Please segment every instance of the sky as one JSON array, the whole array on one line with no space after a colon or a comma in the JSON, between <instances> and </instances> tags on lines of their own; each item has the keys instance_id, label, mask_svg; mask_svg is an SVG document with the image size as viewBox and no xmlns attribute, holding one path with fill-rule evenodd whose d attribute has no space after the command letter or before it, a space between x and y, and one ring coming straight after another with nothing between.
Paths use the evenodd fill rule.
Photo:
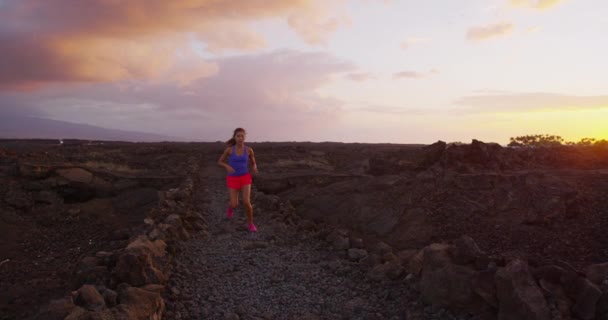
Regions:
<instances>
[{"instance_id":1,"label":"sky","mask_svg":"<svg viewBox=\"0 0 608 320\"><path fill-rule=\"evenodd\" d=\"M235 127L245 127L248 141L324 141L394 143L469 142L473 139L504 144L512 137L530 134L556 134L574 142L586 136L608 140L608 38L608 2L601 0L261 0L87 0L0 0L0 115L23 115L93 125L107 128L155 133L197 141L227 140Z\"/></svg>"}]
</instances>

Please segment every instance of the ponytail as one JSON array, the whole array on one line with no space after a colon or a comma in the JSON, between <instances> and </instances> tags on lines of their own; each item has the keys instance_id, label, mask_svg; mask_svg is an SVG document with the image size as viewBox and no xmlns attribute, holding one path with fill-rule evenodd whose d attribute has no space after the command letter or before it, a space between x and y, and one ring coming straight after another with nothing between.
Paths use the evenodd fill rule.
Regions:
<instances>
[{"instance_id":1,"label":"ponytail","mask_svg":"<svg viewBox=\"0 0 608 320\"><path fill-rule=\"evenodd\" d=\"M233 134L232 138L227 141L226 144L229 146L234 146L236 144L236 140L235 137L238 132L241 132L246 133L245 129L241 128L236 128L233 133Z\"/></svg>"}]
</instances>

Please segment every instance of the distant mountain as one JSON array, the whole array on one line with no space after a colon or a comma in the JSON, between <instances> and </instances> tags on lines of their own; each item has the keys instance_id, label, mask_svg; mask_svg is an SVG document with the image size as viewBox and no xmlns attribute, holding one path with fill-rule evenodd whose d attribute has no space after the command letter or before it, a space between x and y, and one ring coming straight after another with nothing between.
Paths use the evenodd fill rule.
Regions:
<instances>
[{"instance_id":1,"label":"distant mountain","mask_svg":"<svg viewBox=\"0 0 608 320\"><path fill-rule=\"evenodd\" d=\"M9 115L0 115L0 138L19 139L72 139L95 140L120 141L136 141L143 142L166 141L183 141L184 139L156 134L122 130L108 129L90 125L40 118Z\"/></svg>"}]
</instances>

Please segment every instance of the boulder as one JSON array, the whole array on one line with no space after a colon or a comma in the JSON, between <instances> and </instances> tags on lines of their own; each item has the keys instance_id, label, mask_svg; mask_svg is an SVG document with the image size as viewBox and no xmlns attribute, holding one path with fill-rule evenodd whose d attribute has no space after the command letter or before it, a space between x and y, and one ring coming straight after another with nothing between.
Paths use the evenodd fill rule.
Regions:
<instances>
[{"instance_id":1,"label":"boulder","mask_svg":"<svg viewBox=\"0 0 608 320\"><path fill-rule=\"evenodd\" d=\"M560 314L563 319L572 319L571 308L574 302L569 298L568 298L561 284L553 282L545 278L541 278L538 282L540 287L542 289L547 301L554 303L555 307Z\"/></svg>"},{"instance_id":2,"label":"boulder","mask_svg":"<svg viewBox=\"0 0 608 320\"><path fill-rule=\"evenodd\" d=\"M333 243L336 239L341 238L348 238L349 234L348 230L344 229L335 229L329 233L326 237L325 240L330 243Z\"/></svg>"},{"instance_id":3,"label":"boulder","mask_svg":"<svg viewBox=\"0 0 608 320\"><path fill-rule=\"evenodd\" d=\"M523 260L515 259L509 263L506 267L498 269L495 276L499 308L498 319L501 320L519 319L542 320L547 320L551 319L551 313L544 297L529 271L527 263Z\"/></svg>"},{"instance_id":4,"label":"boulder","mask_svg":"<svg viewBox=\"0 0 608 320\"><path fill-rule=\"evenodd\" d=\"M364 243L362 239L360 238L350 238L351 247L354 248L360 249L364 249Z\"/></svg>"},{"instance_id":5,"label":"boulder","mask_svg":"<svg viewBox=\"0 0 608 320\"><path fill-rule=\"evenodd\" d=\"M75 299L75 303L80 306L89 310L94 311L103 309L106 305L103 297L97 290L94 286L90 285L84 285L77 291L77 295Z\"/></svg>"},{"instance_id":6,"label":"boulder","mask_svg":"<svg viewBox=\"0 0 608 320\"><path fill-rule=\"evenodd\" d=\"M441 160L444 154L447 147L447 143L443 141L438 141L424 148L424 155L423 159L420 163L420 166L424 168L430 167Z\"/></svg>"},{"instance_id":7,"label":"boulder","mask_svg":"<svg viewBox=\"0 0 608 320\"><path fill-rule=\"evenodd\" d=\"M402 250L397 253L399 260L403 266L407 266L412 259L418 252L418 250L413 249L410 249L406 250Z\"/></svg>"},{"instance_id":8,"label":"boulder","mask_svg":"<svg viewBox=\"0 0 608 320\"><path fill-rule=\"evenodd\" d=\"M592 282L597 285L601 285L604 280L608 280L608 262L606 263L598 264L594 264L587 267L586 272L586 277Z\"/></svg>"},{"instance_id":9,"label":"boulder","mask_svg":"<svg viewBox=\"0 0 608 320\"><path fill-rule=\"evenodd\" d=\"M135 286L141 286L149 284L164 284L168 278L163 273L154 266L152 259L149 253L127 251L120 256L115 267L112 272L113 280L117 283L125 282Z\"/></svg>"},{"instance_id":10,"label":"boulder","mask_svg":"<svg viewBox=\"0 0 608 320\"><path fill-rule=\"evenodd\" d=\"M54 192L53 191L43 190L44 191L40 191L33 194L33 199L35 203L38 203L50 205L55 204L61 204L63 200Z\"/></svg>"},{"instance_id":11,"label":"boulder","mask_svg":"<svg viewBox=\"0 0 608 320\"><path fill-rule=\"evenodd\" d=\"M107 283L111 276L109 271L106 266L96 266L88 269L80 270L76 275L77 282L81 283L93 285L98 285L102 284Z\"/></svg>"},{"instance_id":12,"label":"boulder","mask_svg":"<svg viewBox=\"0 0 608 320\"><path fill-rule=\"evenodd\" d=\"M161 320L165 307L164 302L160 294L156 292L152 292L142 289L134 287L127 287L119 292L119 299L120 303L116 308L125 314L130 319L140 319Z\"/></svg>"},{"instance_id":13,"label":"boulder","mask_svg":"<svg viewBox=\"0 0 608 320\"><path fill-rule=\"evenodd\" d=\"M62 320L66 318L76 307L71 297L64 298L51 301L47 306L43 307L36 317L36 319L45 320Z\"/></svg>"},{"instance_id":14,"label":"boulder","mask_svg":"<svg viewBox=\"0 0 608 320\"><path fill-rule=\"evenodd\" d=\"M377 255L372 253L368 253L368 255L360 260L360 264L364 267L368 268L372 268L379 264L380 264L381 260Z\"/></svg>"},{"instance_id":15,"label":"boulder","mask_svg":"<svg viewBox=\"0 0 608 320\"><path fill-rule=\"evenodd\" d=\"M270 211L278 210L279 208L280 203L280 199L278 196L274 195L267 195L260 192L258 192L255 200L258 205L266 210L272 210Z\"/></svg>"},{"instance_id":16,"label":"boulder","mask_svg":"<svg viewBox=\"0 0 608 320\"><path fill-rule=\"evenodd\" d=\"M12 207L16 209L24 210L25 209L29 209L34 206L34 201L30 193L26 192L19 187L15 185L9 185L9 190L4 196L3 200Z\"/></svg>"},{"instance_id":17,"label":"boulder","mask_svg":"<svg viewBox=\"0 0 608 320\"><path fill-rule=\"evenodd\" d=\"M475 275L472 279L472 285L473 291L483 299L487 303L494 308L498 308L498 304L496 287L495 280L495 270L489 270L485 271L481 271Z\"/></svg>"},{"instance_id":18,"label":"boulder","mask_svg":"<svg viewBox=\"0 0 608 320\"><path fill-rule=\"evenodd\" d=\"M452 252L453 259L456 264L464 265L469 264L475 262L476 258L483 254L475 242L470 236L464 235L458 239L454 242L454 246Z\"/></svg>"},{"instance_id":19,"label":"boulder","mask_svg":"<svg viewBox=\"0 0 608 320\"><path fill-rule=\"evenodd\" d=\"M581 319L585 320L594 318L596 313L596 305L602 295L602 292L599 287L587 279L572 271L563 273L561 279L561 283L567 296L573 300L574 304L572 307L572 313Z\"/></svg>"},{"instance_id":20,"label":"boulder","mask_svg":"<svg viewBox=\"0 0 608 320\"><path fill-rule=\"evenodd\" d=\"M385 255L387 253L392 252L392 247L384 242L378 242L374 247L374 253L376 253L380 255L381 256Z\"/></svg>"},{"instance_id":21,"label":"boulder","mask_svg":"<svg viewBox=\"0 0 608 320\"><path fill-rule=\"evenodd\" d=\"M354 261L358 261L364 258L368 255L367 251L363 249L351 248L352 249L348 249L348 255L350 259Z\"/></svg>"},{"instance_id":22,"label":"boulder","mask_svg":"<svg viewBox=\"0 0 608 320\"><path fill-rule=\"evenodd\" d=\"M388 206L380 208L376 206L371 206L363 204L358 210L359 212L357 216L359 217L356 227L360 229L364 228L370 232L382 237L389 236L396 228L400 220L401 214L402 214L400 208L396 208ZM378 193L379 190L375 189L371 189ZM386 181L387 185L393 181ZM384 181L378 181L380 183ZM371 188L375 187L369 186Z\"/></svg>"},{"instance_id":23,"label":"boulder","mask_svg":"<svg viewBox=\"0 0 608 320\"><path fill-rule=\"evenodd\" d=\"M382 258L384 262L397 262L400 264L401 262L398 256L391 252L390 252L383 254Z\"/></svg>"},{"instance_id":24,"label":"boulder","mask_svg":"<svg viewBox=\"0 0 608 320\"><path fill-rule=\"evenodd\" d=\"M437 228L431 220L432 213L431 215L429 208L413 207L411 208L404 209L399 218L399 221L390 236L390 242L399 245L403 244L407 247L421 248L429 244L437 233ZM416 181L415 184L422 184L423 182ZM405 247L401 247L400 249L405 249Z\"/></svg>"},{"instance_id":25,"label":"boulder","mask_svg":"<svg viewBox=\"0 0 608 320\"><path fill-rule=\"evenodd\" d=\"M608 319L608 281L605 281L602 286L602 295L599 300L596 306L596 317L597 319L606 320Z\"/></svg>"},{"instance_id":26,"label":"boulder","mask_svg":"<svg viewBox=\"0 0 608 320\"><path fill-rule=\"evenodd\" d=\"M537 281L544 280L556 284L561 284L561 279L566 271L561 267L554 265L546 265L535 269L532 274Z\"/></svg>"},{"instance_id":27,"label":"boulder","mask_svg":"<svg viewBox=\"0 0 608 320\"><path fill-rule=\"evenodd\" d=\"M173 189L167 190L164 194L165 199L173 200L177 201L182 200L185 196L179 189L175 188Z\"/></svg>"},{"instance_id":28,"label":"boulder","mask_svg":"<svg viewBox=\"0 0 608 320\"><path fill-rule=\"evenodd\" d=\"M135 188L139 186L139 182L137 180L131 179L121 179L113 183L113 188L118 191L123 191L129 189Z\"/></svg>"},{"instance_id":29,"label":"boulder","mask_svg":"<svg viewBox=\"0 0 608 320\"><path fill-rule=\"evenodd\" d=\"M131 242L129 244L126 249L128 251L140 252L144 252L149 253L155 257L163 257L166 252L166 243L162 240L157 240L151 241L146 235L141 235Z\"/></svg>"},{"instance_id":30,"label":"boulder","mask_svg":"<svg viewBox=\"0 0 608 320\"><path fill-rule=\"evenodd\" d=\"M396 280L400 278L404 273L404 269L398 261L394 261L390 262L387 262L386 276L390 279L392 280Z\"/></svg>"},{"instance_id":31,"label":"boulder","mask_svg":"<svg viewBox=\"0 0 608 320\"><path fill-rule=\"evenodd\" d=\"M57 169L55 172L57 175L71 182L76 183L89 184L92 182L94 177L92 173L86 170L79 168L69 168L65 169Z\"/></svg>"},{"instance_id":32,"label":"boulder","mask_svg":"<svg viewBox=\"0 0 608 320\"><path fill-rule=\"evenodd\" d=\"M85 308L79 307L75 307L70 314L63 320L92 320L91 312L87 311Z\"/></svg>"},{"instance_id":33,"label":"boulder","mask_svg":"<svg viewBox=\"0 0 608 320\"><path fill-rule=\"evenodd\" d=\"M484 303L475 292L473 288L473 281L477 276L477 272L469 267L448 263L443 265L437 264L437 261L431 262L427 262L426 256L422 270L420 284L420 289L425 302L445 307L474 311L479 309Z\"/></svg>"},{"instance_id":34,"label":"boulder","mask_svg":"<svg viewBox=\"0 0 608 320\"><path fill-rule=\"evenodd\" d=\"M103 291L102 295L106 304L108 307L112 307L116 305L117 303L117 299L118 295L117 292L114 291L109 289L107 289Z\"/></svg>"},{"instance_id":35,"label":"boulder","mask_svg":"<svg viewBox=\"0 0 608 320\"><path fill-rule=\"evenodd\" d=\"M164 223L172 226L176 228L181 228L183 224L182 218L177 214L171 214L165 219Z\"/></svg>"},{"instance_id":36,"label":"boulder","mask_svg":"<svg viewBox=\"0 0 608 320\"><path fill-rule=\"evenodd\" d=\"M441 268L447 265L452 264L452 259L450 253L453 250L451 245L440 243L434 243L424 248L422 252L422 263L423 261L422 269L434 269Z\"/></svg>"},{"instance_id":37,"label":"boulder","mask_svg":"<svg viewBox=\"0 0 608 320\"><path fill-rule=\"evenodd\" d=\"M371 279L378 281L383 280L385 277L388 264L376 264L370 271L368 275Z\"/></svg>"},{"instance_id":38,"label":"boulder","mask_svg":"<svg viewBox=\"0 0 608 320\"><path fill-rule=\"evenodd\" d=\"M141 289L153 292L161 293L164 291L165 287L166 286L154 284L150 284L142 287L141 288Z\"/></svg>"},{"instance_id":39,"label":"boulder","mask_svg":"<svg viewBox=\"0 0 608 320\"><path fill-rule=\"evenodd\" d=\"M393 280L395 280L399 278L403 275L404 271L403 267L399 263L393 262L387 262L382 264L378 264L370 270L368 275L372 280L380 281L386 278Z\"/></svg>"},{"instance_id":40,"label":"boulder","mask_svg":"<svg viewBox=\"0 0 608 320\"><path fill-rule=\"evenodd\" d=\"M315 229L316 228L316 224L312 221L311 220L303 219L298 224L298 229L300 230L307 231L311 231Z\"/></svg>"},{"instance_id":41,"label":"boulder","mask_svg":"<svg viewBox=\"0 0 608 320\"><path fill-rule=\"evenodd\" d=\"M52 173L53 168L49 166L34 164L22 163L18 163L18 171L19 175L26 178L37 179L43 179L49 177Z\"/></svg>"},{"instance_id":42,"label":"boulder","mask_svg":"<svg viewBox=\"0 0 608 320\"><path fill-rule=\"evenodd\" d=\"M419 276L422 270L423 265L424 249L421 249L410 258L406 266L406 271L417 276Z\"/></svg>"},{"instance_id":43,"label":"boulder","mask_svg":"<svg viewBox=\"0 0 608 320\"><path fill-rule=\"evenodd\" d=\"M350 248L350 243L349 238L339 236L335 238L335 239L332 243L332 247L337 250L346 250Z\"/></svg>"}]
</instances>

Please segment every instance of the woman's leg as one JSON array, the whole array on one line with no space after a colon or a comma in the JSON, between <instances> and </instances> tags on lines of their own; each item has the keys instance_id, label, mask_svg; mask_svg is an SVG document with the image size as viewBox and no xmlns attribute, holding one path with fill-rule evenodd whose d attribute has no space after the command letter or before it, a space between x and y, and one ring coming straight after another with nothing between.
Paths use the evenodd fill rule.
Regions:
<instances>
[{"instance_id":1,"label":"woman's leg","mask_svg":"<svg viewBox=\"0 0 608 320\"><path fill-rule=\"evenodd\" d=\"M246 211L248 219L248 224L253 224L253 210L250 199L251 189L251 184L247 185L245 185L241 187L243 199L243 205Z\"/></svg>"},{"instance_id":2,"label":"woman's leg","mask_svg":"<svg viewBox=\"0 0 608 320\"><path fill-rule=\"evenodd\" d=\"M229 206L230 208L234 208L238 207L239 197L239 191L238 189L228 188L230 200L229 198Z\"/></svg>"}]
</instances>

